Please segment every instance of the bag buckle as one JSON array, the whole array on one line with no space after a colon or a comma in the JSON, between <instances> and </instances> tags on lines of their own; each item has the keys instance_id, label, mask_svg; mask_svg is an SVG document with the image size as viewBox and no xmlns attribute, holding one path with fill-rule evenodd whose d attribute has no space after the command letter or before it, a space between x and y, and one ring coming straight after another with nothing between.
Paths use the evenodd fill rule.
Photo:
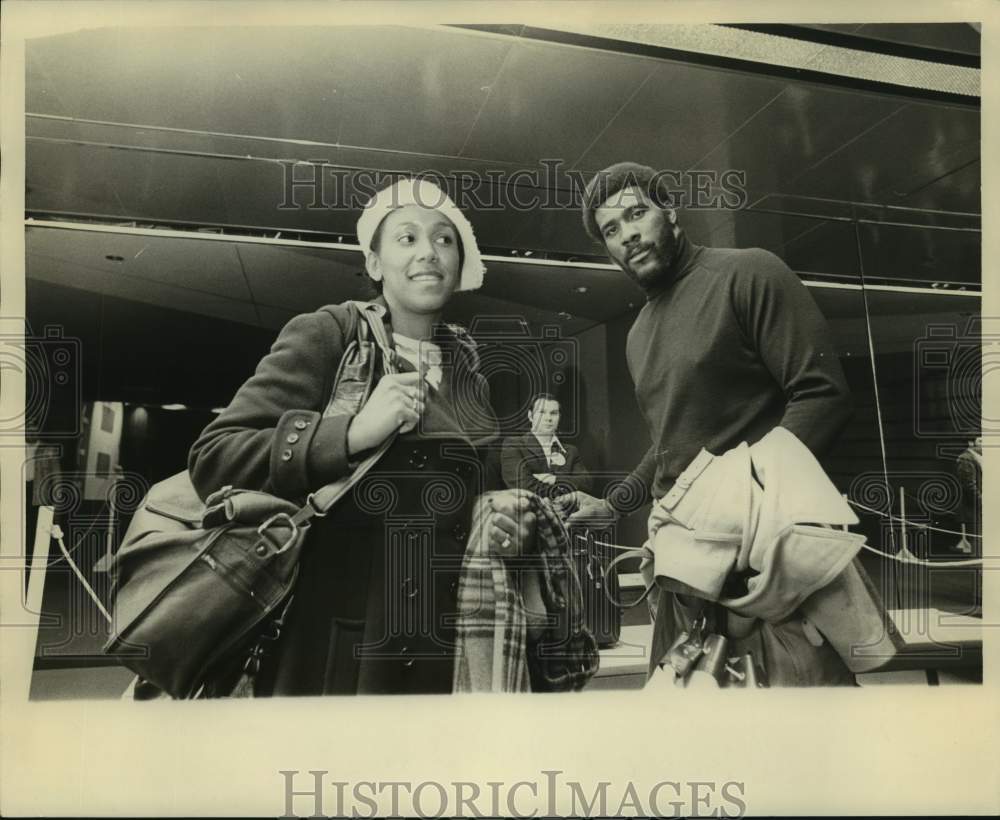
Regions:
<instances>
[{"instance_id":1,"label":"bag buckle","mask_svg":"<svg viewBox=\"0 0 1000 820\"><path fill-rule=\"evenodd\" d=\"M264 536L266 530L270 528L276 521L281 520L285 522L291 528L291 532L285 543L277 550L277 554L284 552L296 541L299 533L298 527L287 512L278 512L267 519L256 529L259 535Z\"/></svg>"},{"instance_id":2,"label":"bag buckle","mask_svg":"<svg viewBox=\"0 0 1000 820\"><path fill-rule=\"evenodd\" d=\"M729 658L724 668L729 677L726 685L741 688L767 688L768 684L762 667L757 663L753 652L747 652L743 655Z\"/></svg>"},{"instance_id":3,"label":"bag buckle","mask_svg":"<svg viewBox=\"0 0 1000 820\"><path fill-rule=\"evenodd\" d=\"M664 658L665 663L673 670L676 683L682 686L706 650L704 632L707 625L707 620L703 612L695 618L688 630L683 630L676 638Z\"/></svg>"},{"instance_id":4,"label":"bag buckle","mask_svg":"<svg viewBox=\"0 0 1000 820\"><path fill-rule=\"evenodd\" d=\"M306 499L306 504L313 510L313 517L320 518L325 518L330 510L323 511L316 505L315 500L316 493L310 493Z\"/></svg>"}]
</instances>

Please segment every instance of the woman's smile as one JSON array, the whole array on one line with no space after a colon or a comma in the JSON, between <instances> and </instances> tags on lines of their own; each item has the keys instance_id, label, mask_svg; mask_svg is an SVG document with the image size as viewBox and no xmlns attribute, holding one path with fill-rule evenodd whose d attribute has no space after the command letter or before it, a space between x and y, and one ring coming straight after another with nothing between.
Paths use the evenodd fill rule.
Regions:
<instances>
[{"instance_id":1,"label":"woman's smile","mask_svg":"<svg viewBox=\"0 0 1000 820\"><path fill-rule=\"evenodd\" d=\"M434 269L425 269L409 274L409 280L416 282L420 282L439 283L444 281L444 275L440 270Z\"/></svg>"}]
</instances>

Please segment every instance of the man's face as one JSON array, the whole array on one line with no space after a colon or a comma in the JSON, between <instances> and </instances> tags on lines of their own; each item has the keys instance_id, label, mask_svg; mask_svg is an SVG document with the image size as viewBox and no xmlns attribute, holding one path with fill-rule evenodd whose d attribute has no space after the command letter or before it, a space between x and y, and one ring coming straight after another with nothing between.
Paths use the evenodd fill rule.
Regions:
<instances>
[{"instance_id":1,"label":"man's face","mask_svg":"<svg viewBox=\"0 0 1000 820\"><path fill-rule=\"evenodd\" d=\"M647 289L663 282L676 254L677 242L673 221L674 211L662 209L653 203L641 188L631 186L613 194L595 211L595 218L609 256L621 269L642 287Z\"/></svg>"},{"instance_id":2,"label":"man's face","mask_svg":"<svg viewBox=\"0 0 1000 820\"><path fill-rule=\"evenodd\" d=\"M545 435L555 435L560 418L560 406L558 401L552 400L540 400L535 403L534 410L528 413L532 432Z\"/></svg>"}]
</instances>

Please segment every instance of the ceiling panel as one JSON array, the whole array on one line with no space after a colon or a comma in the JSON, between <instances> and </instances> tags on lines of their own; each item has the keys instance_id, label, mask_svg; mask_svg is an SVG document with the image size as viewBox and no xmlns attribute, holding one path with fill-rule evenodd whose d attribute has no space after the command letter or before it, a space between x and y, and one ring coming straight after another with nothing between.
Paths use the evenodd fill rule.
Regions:
<instances>
[{"instance_id":1,"label":"ceiling panel","mask_svg":"<svg viewBox=\"0 0 1000 820\"><path fill-rule=\"evenodd\" d=\"M37 225L27 227L28 277L71 287L93 288L97 291L132 299L136 289L148 288L152 299L162 299L164 306L272 327L295 313L350 299L370 298L371 292L362 273L362 256L355 247L318 248L173 236L89 231ZM641 292L615 268L560 265L488 258L485 285L477 294L458 294L449 312L471 322L475 310L484 305L497 315L525 315L531 321L543 316L553 321L590 324L616 317L642 303ZM124 257L121 262L106 260L107 255Z\"/></svg>"},{"instance_id":2,"label":"ceiling panel","mask_svg":"<svg viewBox=\"0 0 1000 820\"><path fill-rule=\"evenodd\" d=\"M795 178L850 140L887 117L903 105L897 100L815 86L789 84L783 93L758 113L721 145L712 149L695 165L699 168L718 170L734 169L745 172L750 202L765 194L784 191Z\"/></svg>"},{"instance_id":3,"label":"ceiling panel","mask_svg":"<svg viewBox=\"0 0 1000 820\"><path fill-rule=\"evenodd\" d=\"M915 191L900 203L912 207L970 212L977 214L981 211L982 177L981 162L977 160L938 179Z\"/></svg>"},{"instance_id":4,"label":"ceiling panel","mask_svg":"<svg viewBox=\"0 0 1000 820\"><path fill-rule=\"evenodd\" d=\"M581 316L600 321L606 321L622 314L643 301L642 292L617 268L596 268L495 261L489 260L487 264L487 274L482 293L504 299L518 305L533 305L553 313L565 312L572 316Z\"/></svg>"},{"instance_id":5,"label":"ceiling panel","mask_svg":"<svg viewBox=\"0 0 1000 820\"><path fill-rule=\"evenodd\" d=\"M772 210L788 212L802 217L813 216L833 220L850 220L854 219L891 222L902 222L918 227L928 226L974 228L980 228L982 222L980 214L914 208L902 203L892 204L865 204L841 200L824 199L803 195L792 195L776 194L763 199L746 212L755 212L759 210Z\"/></svg>"},{"instance_id":6,"label":"ceiling panel","mask_svg":"<svg viewBox=\"0 0 1000 820\"><path fill-rule=\"evenodd\" d=\"M213 29L95 30L32 41L28 49L28 101L31 110L220 132L205 134L29 118L29 136L109 143L104 148L33 139L28 142L27 209L129 220L352 236L366 186L330 167L322 168L318 203L300 186L288 203L288 170L277 159L322 160L346 167L411 172L432 169L441 173L536 170L539 157L572 161L584 155L576 174L580 183L603 164L630 157L663 168L689 167L744 171L752 196L769 208L955 225L956 216L887 209L885 205L979 211L979 112L951 105L915 102L726 70L451 29L389 27ZM546 184L562 188L557 207L517 206L512 189L481 181L467 190L466 205L481 245L499 253L528 250L591 258L603 251L586 237L573 202L571 170L563 167L555 180L523 181L516 192L541 198ZM796 269L850 276L857 267L854 243L836 226L821 227L793 215L767 217L738 211L685 210L680 219L694 241L722 246L760 246L776 251ZM958 270L967 278L978 259L978 234L960 239L871 232L866 270L882 276L947 278L940 273ZM821 201L815 198L872 198L877 211ZM161 150L231 155L235 158L177 155ZM317 166L302 164L295 172L309 178ZM486 162L450 156L464 147L463 155L491 158ZM545 297L527 288L523 300Z\"/></svg>"},{"instance_id":7,"label":"ceiling panel","mask_svg":"<svg viewBox=\"0 0 1000 820\"><path fill-rule=\"evenodd\" d=\"M26 168L26 209L100 215L112 215L127 218L201 223L216 225L230 223L216 176L217 163L209 158L113 149L105 147L29 141Z\"/></svg>"},{"instance_id":8,"label":"ceiling panel","mask_svg":"<svg viewBox=\"0 0 1000 820\"><path fill-rule=\"evenodd\" d=\"M219 191L225 202L231 225L331 233L354 233L358 212L345 209L339 205L344 199L342 186L333 168L305 165L293 168L276 163L232 161L217 164ZM307 181L305 185L294 185L294 180Z\"/></svg>"},{"instance_id":9,"label":"ceiling panel","mask_svg":"<svg viewBox=\"0 0 1000 820\"><path fill-rule=\"evenodd\" d=\"M29 252L26 257L27 270L29 279L171 309L177 311L252 325L259 324L253 304L178 286L152 282L143 278L113 273L83 265L72 259L66 260L40 253Z\"/></svg>"},{"instance_id":10,"label":"ceiling panel","mask_svg":"<svg viewBox=\"0 0 1000 820\"><path fill-rule=\"evenodd\" d=\"M361 276L362 262L360 252L334 252L318 249L251 244L240 245L240 253L255 300L265 305L301 312L314 310L323 305L365 297L365 278Z\"/></svg>"},{"instance_id":11,"label":"ceiling panel","mask_svg":"<svg viewBox=\"0 0 1000 820\"><path fill-rule=\"evenodd\" d=\"M982 302L977 298L932 292L923 294L869 290L868 295L868 310L872 318L871 327L873 342L877 356L898 352L912 352L917 341L927 339L930 325L953 324L961 331L967 326L970 317L979 314ZM870 359L868 344L868 327L864 315L865 310L861 292L824 288L810 288L811 293L829 323L834 336L835 348L839 354Z\"/></svg>"},{"instance_id":12,"label":"ceiling panel","mask_svg":"<svg viewBox=\"0 0 1000 820\"><path fill-rule=\"evenodd\" d=\"M510 244L520 249L545 250L559 253L589 255L598 254L603 256L603 247L595 243L586 232L583 226L579 208L553 208L536 210L529 217L517 220L516 230L511 236Z\"/></svg>"},{"instance_id":13,"label":"ceiling panel","mask_svg":"<svg viewBox=\"0 0 1000 820\"><path fill-rule=\"evenodd\" d=\"M353 29L318 29L303 27L233 28L194 27L179 29L108 28L36 40L31 42L26 110L39 111L44 91L57 90L68 106L61 114L98 120L222 132L329 139L334 125L344 118L335 94L330 93L330 72L324 69L335 64L337 38L349 44Z\"/></svg>"},{"instance_id":14,"label":"ceiling panel","mask_svg":"<svg viewBox=\"0 0 1000 820\"><path fill-rule=\"evenodd\" d=\"M812 196L867 202L895 203L905 199L909 193L977 158L980 152L980 115L978 111L920 104L909 104L800 175L785 188L785 193L807 193ZM978 201L970 203L959 210L978 211Z\"/></svg>"},{"instance_id":15,"label":"ceiling panel","mask_svg":"<svg viewBox=\"0 0 1000 820\"><path fill-rule=\"evenodd\" d=\"M906 24L898 23L870 23L857 26L854 34L876 40L976 55L981 53L981 37L979 32L967 23L960 22L932 25L917 23Z\"/></svg>"},{"instance_id":16,"label":"ceiling panel","mask_svg":"<svg viewBox=\"0 0 1000 820\"><path fill-rule=\"evenodd\" d=\"M730 136L752 115L783 91L784 83L778 80L706 67L669 63L660 67L579 161L578 167L594 171L624 160L636 161L660 169L685 170Z\"/></svg>"},{"instance_id":17,"label":"ceiling panel","mask_svg":"<svg viewBox=\"0 0 1000 820\"><path fill-rule=\"evenodd\" d=\"M400 148L414 152L456 155L460 152L507 54L513 45L511 41L477 37L457 31L380 27L356 31L349 42L342 42L343 51L337 65L338 74L331 78L340 94L350 101L346 116L339 126L339 142L349 145ZM477 154L472 151L471 156L493 157L493 153Z\"/></svg>"},{"instance_id":18,"label":"ceiling panel","mask_svg":"<svg viewBox=\"0 0 1000 820\"><path fill-rule=\"evenodd\" d=\"M106 274L190 289L194 291L241 300L250 300L250 293L240 268L235 246L228 242L185 238L165 239L161 237L119 233L32 227L26 231L27 255L65 265L77 264ZM121 257L121 261L108 261L107 256ZM187 264L175 264L182 257Z\"/></svg>"},{"instance_id":19,"label":"ceiling panel","mask_svg":"<svg viewBox=\"0 0 1000 820\"><path fill-rule=\"evenodd\" d=\"M185 152L213 155L227 155L244 158L248 156L275 159L327 159L326 154L336 150L335 146L325 146L299 143L293 140L268 139L237 135L224 135L193 131L58 119L51 119L39 116L27 116L26 121L27 138L44 138L54 140L92 142L104 145L118 145L151 150Z\"/></svg>"},{"instance_id":20,"label":"ceiling panel","mask_svg":"<svg viewBox=\"0 0 1000 820\"><path fill-rule=\"evenodd\" d=\"M825 222L808 219L747 212L738 213L733 247L762 247L778 255L793 270L806 274L820 274L854 281L858 274L857 243L852 225L840 222ZM712 244L723 245L713 238Z\"/></svg>"},{"instance_id":21,"label":"ceiling panel","mask_svg":"<svg viewBox=\"0 0 1000 820\"><path fill-rule=\"evenodd\" d=\"M866 276L883 276L882 271L892 271L895 276L932 283L937 282L959 282L978 287L982 280L981 245L979 233L923 229L917 230L886 225L866 225L860 229Z\"/></svg>"},{"instance_id":22,"label":"ceiling panel","mask_svg":"<svg viewBox=\"0 0 1000 820\"><path fill-rule=\"evenodd\" d=\"M455 31L376 26L143 29L103 29L34 41L29 49L27 111L110 121L251 135L454 154L461 148L483 99L511 44L501 39L482 38Z\"/></svg>"},{"instance_id":23,"label":"ceiling panel","mask_svg":"<svg viewBox=\"0 0 1000 820\"><path fill-rule=\"evenodd\" d=\"M542 159L559 159L572 165L656 67L656 63L646 59L519 41L512 49L477 121L462 155L526 163L530 169Z\"/></svg>"}]
</instances>

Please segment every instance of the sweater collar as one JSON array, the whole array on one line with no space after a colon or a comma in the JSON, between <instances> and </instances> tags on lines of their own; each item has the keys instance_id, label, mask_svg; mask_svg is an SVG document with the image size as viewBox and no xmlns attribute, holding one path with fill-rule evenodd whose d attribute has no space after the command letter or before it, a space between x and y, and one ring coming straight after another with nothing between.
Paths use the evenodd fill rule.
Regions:
<instances>
[{"instance_id":1,"label":"sweater collar","mask_svg":"<svg viewBox=\"0 0 1000 820\"><path fill-rule=\"evenodd\" d=\"M696 266L697 259L704 247L691 243L684 230L679 228L678 233L676 254L664 279L655 286L645 290L647 301L651 301L664 293L674 286L677 282L692 272Z\"/></svg>"},{"instance_id":2,"label":"sweater collar","mask_svg":"<svg viewBox=\"0 0 1000 820\"><path fill-rule=\"evenodd\" d=\"M443 322L434 324L430 341L442 347L452 347L458 351L468 369L474 371L478 371L480 362L475 341L465 328L459 325ZM391 312L384 296L380 294L371 301L382 306L386 310L383 318L391 344L394 346Z\"/></svg>"}]
</instances>

